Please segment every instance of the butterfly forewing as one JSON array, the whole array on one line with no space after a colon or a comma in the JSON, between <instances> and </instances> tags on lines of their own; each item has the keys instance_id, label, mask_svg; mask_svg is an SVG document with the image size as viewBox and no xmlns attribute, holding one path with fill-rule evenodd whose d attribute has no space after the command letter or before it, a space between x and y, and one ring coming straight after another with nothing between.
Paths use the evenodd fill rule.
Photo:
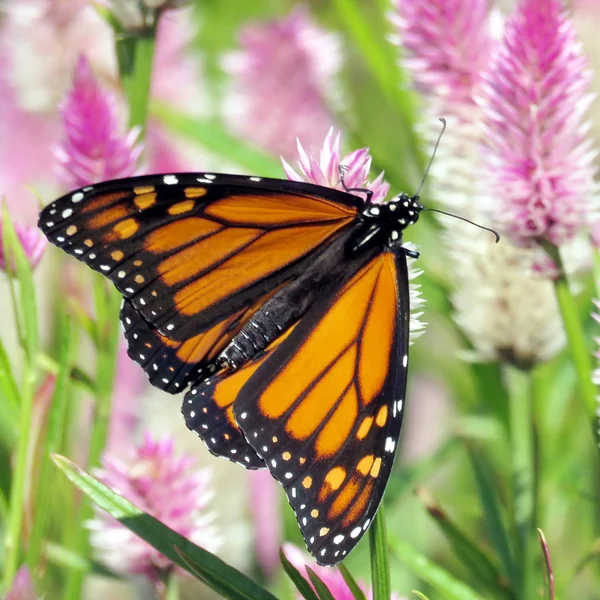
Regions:
<instances>
[{"instance_id":1,"label":"butterfly forewing","mask_svg":"<svg viewBox=\"0 0 600 600\"><path fill-rule=\"evenodd\" d=\"M357 214L358 200L347 194L333 192L334 200L323 196L324 188L297 183L284 187L279 180L262 180L260 184L244 177L182 174L128 179L88 187L65 196L48 206L40 216L40 226L50 241L111 279L147 322L169 339L185 341L250 305L267 292L293 277L302 270L302 262L334 236L352 223Z\"/></svg>"}]
</instances>

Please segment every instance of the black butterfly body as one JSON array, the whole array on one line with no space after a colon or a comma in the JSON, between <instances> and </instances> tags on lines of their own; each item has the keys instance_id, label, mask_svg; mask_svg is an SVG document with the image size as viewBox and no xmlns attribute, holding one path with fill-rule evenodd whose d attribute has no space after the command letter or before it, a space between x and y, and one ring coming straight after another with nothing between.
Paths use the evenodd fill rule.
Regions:
<instances>
[{"instance_id":1,"label":"black butterfly body","mask_svg":"<svg viewBox=\"0 0 600 600\"><path fill-rule=\"evenodd\" d=\"M358 543L376 513L393 464L402 419L408 358L409 312L407 257L416 254L402 247L402 230L419 218L418 198L401 194L385 204L373 204L368 189L341 191L305 183L241 176L197 173L137 177L85 187L56 200L42 211L38 224L50 241L110 279L124 296L121 314L130 357L144 368L152 384L172 394L186 390L182 410L188 427L203 439L212 453L251 468L267 468L285 489L309 549L320 564L335 565Z\"/></svg>"}]
</instances>

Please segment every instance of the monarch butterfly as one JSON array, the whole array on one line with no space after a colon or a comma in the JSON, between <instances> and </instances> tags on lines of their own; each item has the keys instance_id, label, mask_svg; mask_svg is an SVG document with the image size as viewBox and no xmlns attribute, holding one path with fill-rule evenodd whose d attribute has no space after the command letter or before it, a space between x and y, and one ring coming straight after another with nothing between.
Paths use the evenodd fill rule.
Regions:
<instances>
[{"instance_id":1,"label":"monarch butterfly","mask_svg":"<svg viewBox=\"0 0 600 600\"><path fill-rule=\"evenodd\" d=\"M377 511L393 465L403 414L408 363L409 303L407 256L419 256L402 246L402 231L420 217L419 197L400 194L384 204L373 204L369 189L337 190L301 182L209 173L142 176L91 185L68 194L47 206L40 214L39 226L50 241L110 279L123 295L121 317L130 357L142 366L153 385L170 393L185 392L182 409L188 428L199 434L211 452L252 469L266 468L283 485L310 552L321 565L333 565L342 560L361 539Z\"/></svg>"}]
</instances>

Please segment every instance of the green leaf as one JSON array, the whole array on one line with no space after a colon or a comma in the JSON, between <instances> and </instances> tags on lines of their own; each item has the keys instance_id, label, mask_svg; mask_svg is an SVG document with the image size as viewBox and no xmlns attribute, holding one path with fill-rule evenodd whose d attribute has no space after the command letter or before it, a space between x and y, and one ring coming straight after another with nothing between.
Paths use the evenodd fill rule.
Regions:
<instances>
[{"instance_id":1,"label":"green leaf","mask_svg":"<svg viewBox=\"0 0 600 600\"><path fill-rule=\"evenodd\" d=\"M19 284L19 308L24 330L24 348L27 354L30 364L35 364L38 342L38 331L36 299L32 268L20 242L12 222L7 206L4 204L2 210L2 234L7 272L12 270L12 264L16 268L14 274Z\"/></svg>"},{"instance_id":2,"label":"green leaf","mask_svg":"<svg viewBox=\"0 0 600 600\"><path fill-rule=\"evenodd\" d=\"M369 530L369 535L371 559L371 574L373 593L373 600L389 600L391 594L390 573L388 556L387 539L383 506L383 502L379 508L371 526Z\"/></svg>"},{"instance_id":3,"label":"green leaf","mask_svg":"<svg viewBox=\"0 0 600 600\"><path fill-rule=\"evenodd\" d=\"M411 127L415 117L415 98L411 92L407 81L404 80L404 71L397 65L396 51L381 33L381 28L387 24L385 17L374 23L372 19L366 14L365 8L368 4L361 3L356 0L333 0L333 5L342 24L345 32L366 62L372 75L379 87L396 109L403 122L409 125L406 133L411 139L410 145L413 149L417 161L422 165L423 161L419 153L419 144Z\"/></svg>"},{"instance_id":4,"label":"green leaf","mask_svg":"<svg viewBox=\"0 0 600 600\"><path fill-rule=\"evenodd\" d=\"M38 564L50 519L50 513L53 507L52 500L55 496L51 491L55 487L51 470L50 454L59 452L64 437L68 415L68 403L71 390L71 379L70 374L77 344L77 338L73 330L71 320L61 311L58 316L57 328L58 336L58 368L46 428L40 434L41 456L36 489L37 505L27 551L27 563L32 567Z\"/></svg>"},{"instance_id":5,"label":"green leaf","mask_svg":"<svg viewBox=\"0 0 600 600\"><path fill-rule=\"evenodd\" d=\"M405 567L437 591L439 595L436 597L442 600L481 600L481 597L471 588L465 583L460 581L444 569L438 566L407 543L390 535L390 545L392 553L400 560Z\"/></svg>"},{"instance_id":6,"label":"green leaf","mask_svg":"<svg viewBox=\"0 0 600 600\"><path fill-rule=\"evenodd\" d=\"M301 595L307 600L318 600L318 597L308 582L287 558L282 550L280 550L279 557L285 572Z\"/></svg>"},{"instance_id":7,"label":"green leaf","mask_svg":"<svg viewBox=\"0 0 600 600\"><path fill-rule=\"evenodd\" d=\"M542 529L538 529L539 540L544 560L546 571L546 591L548 600L554 600L555 596L553 568L548 546Z\"/></svg>"},{"instance_id":8,"label":"green leaf","mask_svg":"<svg viewBox=\"0 0 600 600\"><path fill-rule=\"evenodd\" d=\"M231 567L209 552L197 546L153 517L145 513L93 477L86 473L65 457L53 455L54 462L79 489L101 508L109 513L123 525L150 544L174 563L199 578L218 593L231 600L277 600L274 596L237 570Z\"/></svg>"},{"instance_id":9,"label":"green leaf","mask_svg":"<svg viewBox=\"0 0 600 600\"><path fill-rule=\"evenodd\" d=\"M457 559L459 559L480 585L486 588L486 597L498 597L500 593L502 598L512 598L508 591L503 588L502 577L497 567L485 552L472 541L448 516L423 490L418 490L417 495L424 503L429 514L437 523L451 545Z\"/></svg>"},{"instance_id":10,"label":"green leaf","mask_svg":"<svg viewBox=\"0 0 600 600\"><path fill-rule=\"evenodd\" d=\"M328 587L317 575L311 568L307 566L306 568L308 576L313 584L317 592L318 596L320 600L335 600Z\"/></svg>"},{"instance_id":11,"label":"green leaf","mask_svg":"<svg viewBox=\"0 0 600 600\"><path fill-rule=\"evenodd\" d=\"M355 600L367 600L365 595L352 575L347 567L343 563L339 563L338 567Z\"/></svg>"},{"instance_id":12,"label":"green leaf","mask_svg":"<svg viewBox=\"0 0 600 600\"><path fill-rule=\"evenodd\" d=\"M16 439L16 426L18 419L20 400L20 393L12 372L12 367L2 340L0 338L0 395L3 401L0 404L0 437L7 448L12 448Z\"/></svg>"},{"instance_id":13,"label":"green leaf","mask_svg":"<svg viewBox=\"0 0 600 600\"><path fill-rule=\"evenodd\" d=\"M509 534L504 524L499 501L499 492L493 482L492 475L492 468L481 451L466 444L467 450L474 473L489 535L503 566L505 573L512 585L513 589L518 589L518 571L514 562L511 549Z\"/></svg>"},{"instance_id":14,"label":"green leaf","mask_svg":"<svg viewBox=\"0 0 600 600\"><path fill-rule=\"evenodd\" d=\"M165 105L159 104L152 104L152 113L160 119L172 132L198 144L223 159L237 163L251 174L277 178L282 176L282 167L279 161L258 150L251 147L239 139L233 136L225 129L213 121L202 121L177 112Z\"/></svg>"},{"instance_id":15,"label":"green leaf","mask_svg":"<svg viewBox=\"0 0 600 600\"><path fill-rule=\"evenodd\" d=\"M44 556L49 562L58 566L64 569L74 570L78 570L84 573L89 572L104 577L114 579L122 579L120 575L108 569L100 563L86 558L61 545L49 542L44 545Z\"/></svg>"}]
</instances>

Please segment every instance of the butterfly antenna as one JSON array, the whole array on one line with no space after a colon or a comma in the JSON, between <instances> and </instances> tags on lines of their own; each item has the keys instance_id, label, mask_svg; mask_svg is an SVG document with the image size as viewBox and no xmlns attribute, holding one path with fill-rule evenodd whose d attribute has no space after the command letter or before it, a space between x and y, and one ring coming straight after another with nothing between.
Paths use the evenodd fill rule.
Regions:
<instances>
[{"instance_id":1,"label":"butterfly antenna","mask_svg":"<svg viewBox=\"0 0 600 600\"><path fill-rule=\"evenodd\" d=\"M442 137L445 131L447 123L445 118L441 117L439 119L442 124L442 129L439 135L435 145L430 159L428 164L426 168L421 182L417 191L413 197L418 197L423 186L426 180L434 159L439 145Z\"/></svg>"},{"instance_id":2,"label":"butterfly antenna","mask_svg":"<svg viewBox=\"0 0 600 600\"><path fill-rule=\"evenodd\" d=\"M421 210L426 210L431 212L435 212L458 219L473 225L479 228L489 232L495 236L495 240L496 244L500 239L499 233L495 230L484 226L468 219L467 218L437 209L420 206Z\"/></svg>"}]
</instances>

